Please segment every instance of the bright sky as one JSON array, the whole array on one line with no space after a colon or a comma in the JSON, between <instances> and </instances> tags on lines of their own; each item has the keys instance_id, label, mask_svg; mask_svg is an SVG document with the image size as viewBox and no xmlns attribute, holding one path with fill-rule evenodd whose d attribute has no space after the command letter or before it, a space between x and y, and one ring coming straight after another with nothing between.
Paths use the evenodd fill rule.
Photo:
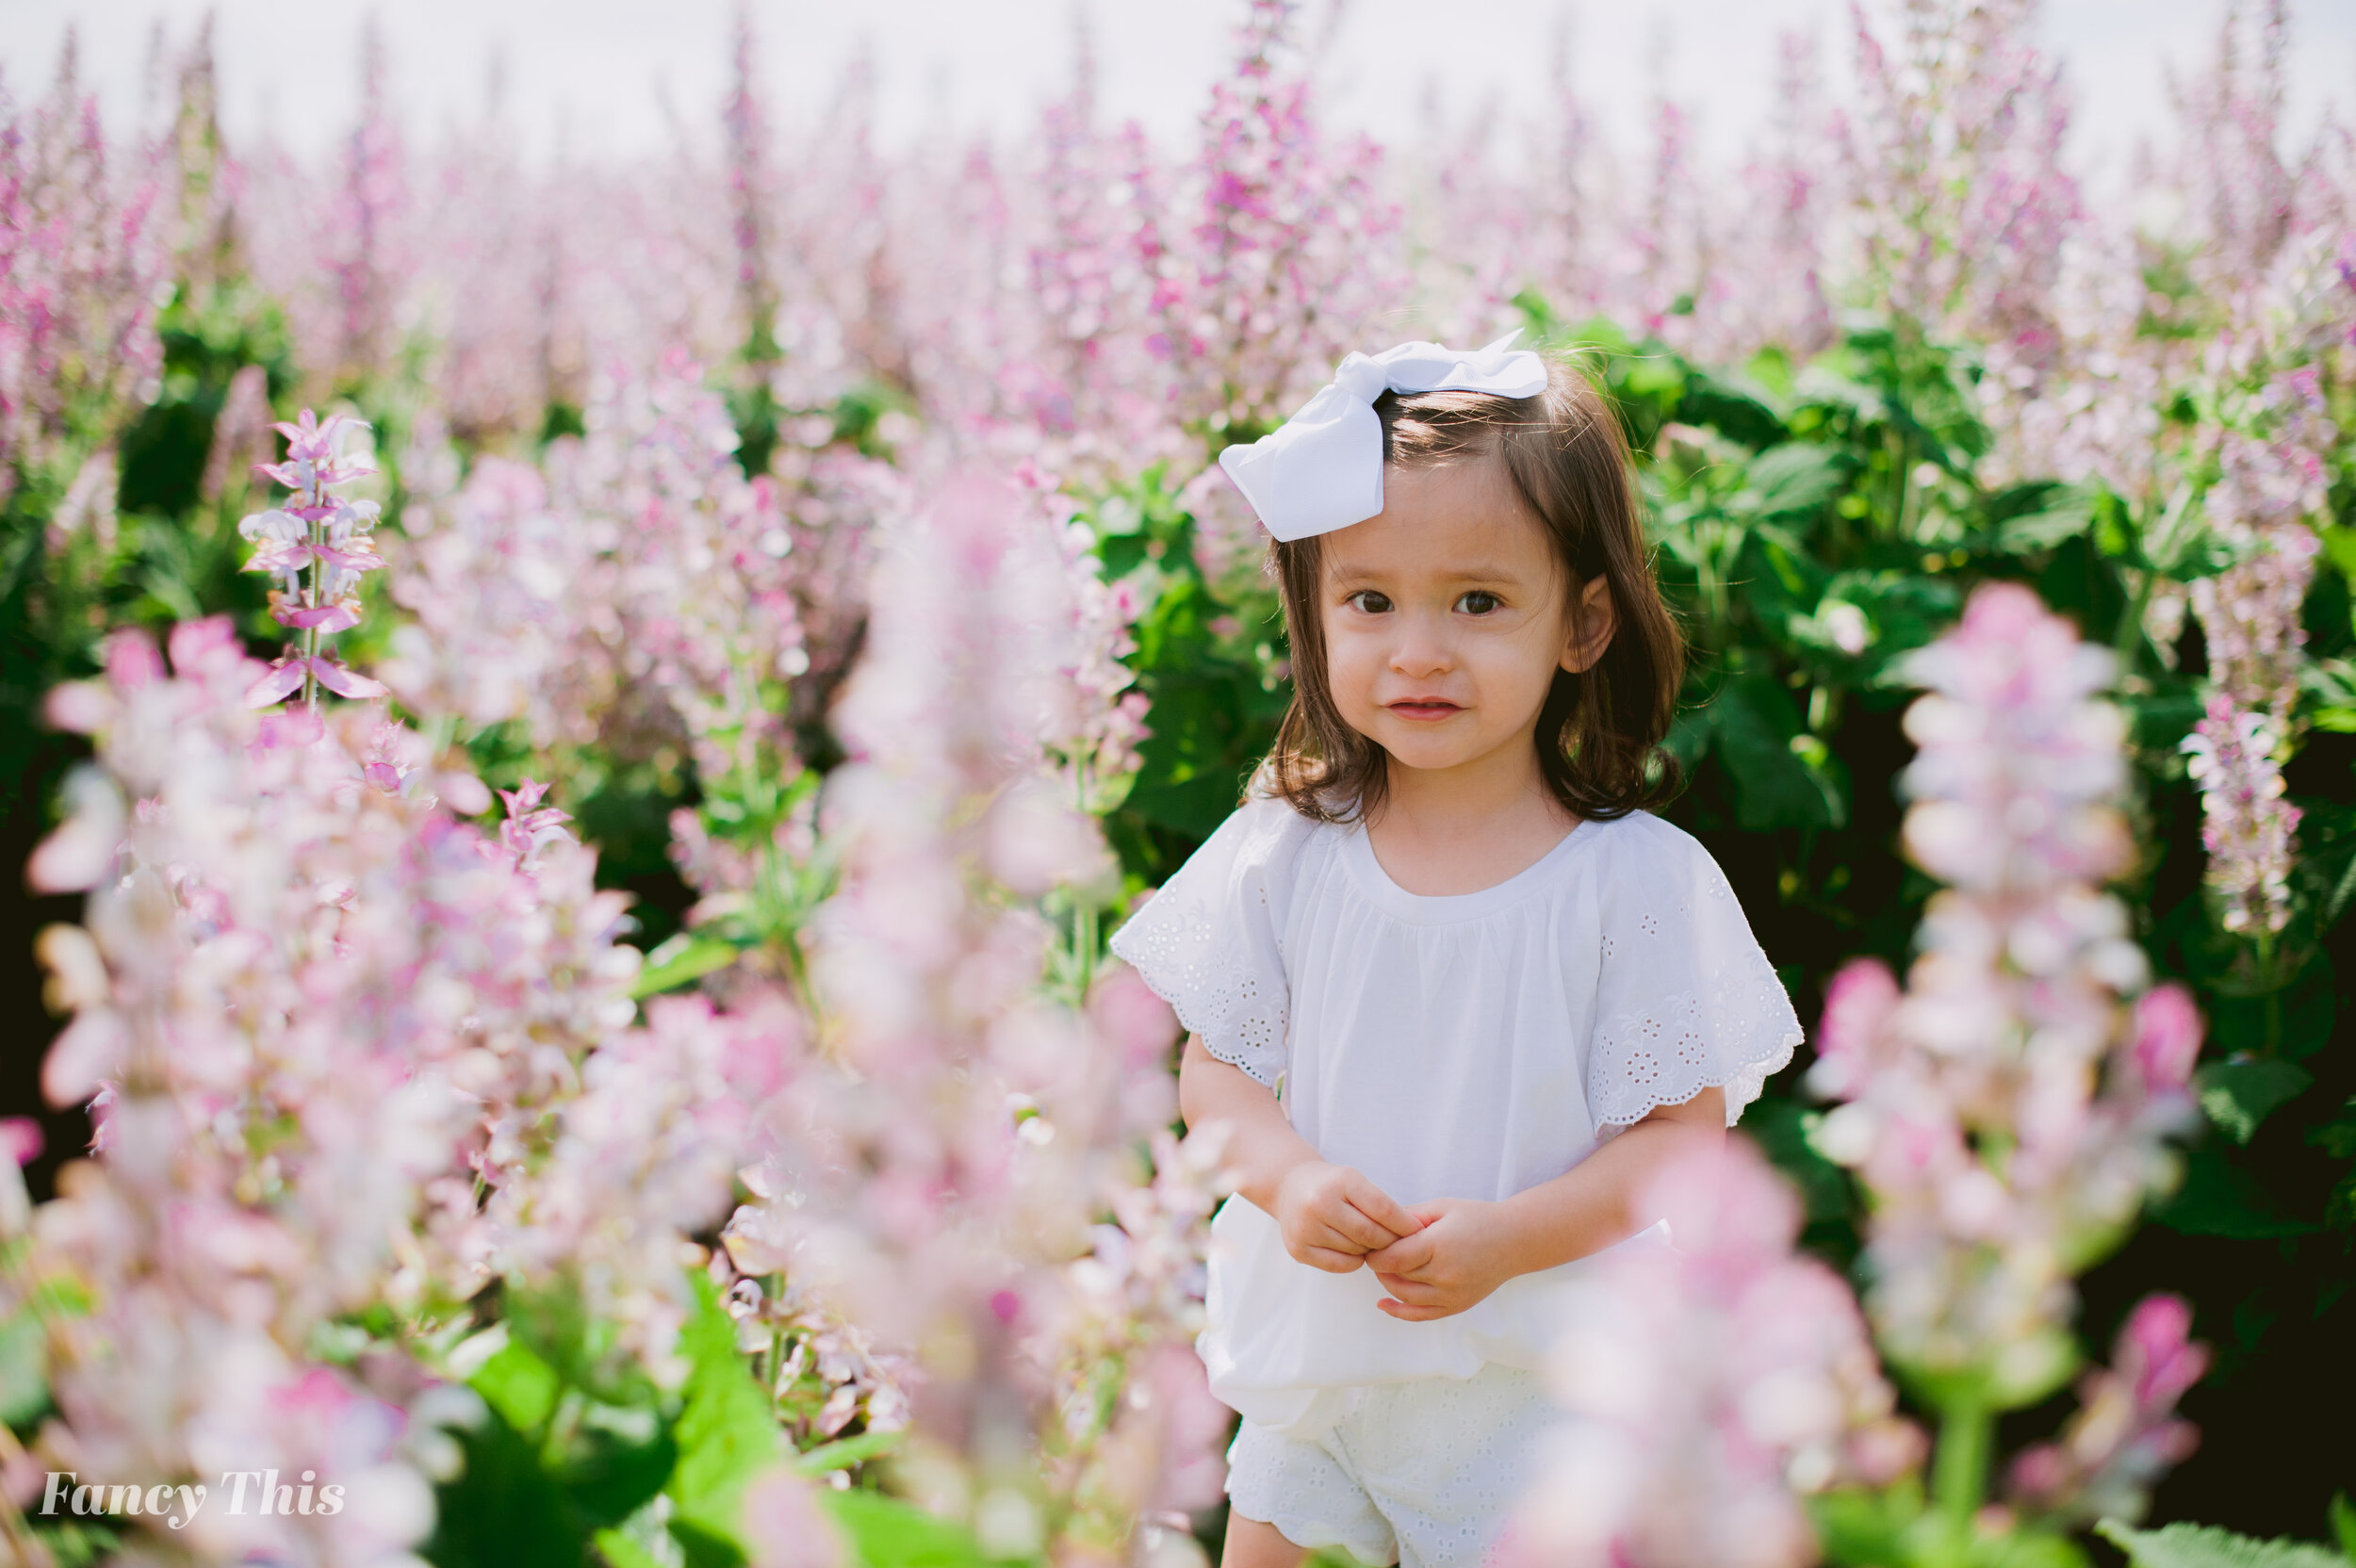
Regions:
<instances>
[{"instance_id":1,"label":"bright sky","mask_svg":"<svg viewBox=\"0 0 2356 1568\"><path fill-rule=\"evenodd\" d=\"M238 140L264 127L291 141L331 138L348 124L360 24L374 10L388 39L396 100L422 129L474 118L495 74L503 75L508 106L536 153L565 140L578 157L663 146L674 122L707 137L724 87L730 0L0 0L0 81L20 98L47 81L69 23L79 30L84 74L119 124L139 112L156 24L176 41L214 12L227 129ZM1414 133L1432 96L1452 119L1493 102L1506 125L1534 116L1546 91L1553 38L1567 16L1574 82L1631 150L1652 96L1662 88L1698 111L1705 148L1731 155L1766 111L1779 32L1812 29L1835 84L1850 59L1846 0L1346 0L1328 84L1328 113L1390 140ZM864 47L876 64L880 134L893 143L944 126L1019 130L1041 97L1069 82L1075 15L1089 20L1101 64L1101 99L1113 119L1135 115L1160 136L1186 135L1224 59L1237 0L754 0L779 113L806 121L822 108L844 62ZM2164 70L2190 71L2207 57L2224 0L2046 0L2041 31L2065 64L2079 105L2072 152L2088 173L2117 169L2138 137L2165 126ZM2291 0L2293 126L2310 130L2327 100L2356 106L2356 5L2348 0ZM1329 15L1332 0L1309 0L1313 26Z\"/></svg>"}]
</instances>

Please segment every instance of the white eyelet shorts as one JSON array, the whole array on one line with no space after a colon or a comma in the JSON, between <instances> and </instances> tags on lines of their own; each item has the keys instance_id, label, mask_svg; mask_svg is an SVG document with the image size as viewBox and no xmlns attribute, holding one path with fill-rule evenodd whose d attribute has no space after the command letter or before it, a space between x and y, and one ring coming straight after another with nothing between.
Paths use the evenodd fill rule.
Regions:
<instances>
[{"instance_id":1,"label":"white eyelet shorts","mask_svg":"<svg viewBox=\"0 0 2356 1568\"><path fill-rule=\"evenodd\" d=\"M1351 1389L1344 1413L1333 1429L1311 1442L1278 1437L1247 1419L1230 1447L1227 1489L1233 1511L1245 1518L1272 1524L1289 1542L1308 1548L1339 1547L1365 1564L1421 1568L1476 1568L1529 1486L1536 1440L1557 1413L1533 1372L1491 1363L1470 1379L1431 1378Z\"/></svg>"}]
</instances>

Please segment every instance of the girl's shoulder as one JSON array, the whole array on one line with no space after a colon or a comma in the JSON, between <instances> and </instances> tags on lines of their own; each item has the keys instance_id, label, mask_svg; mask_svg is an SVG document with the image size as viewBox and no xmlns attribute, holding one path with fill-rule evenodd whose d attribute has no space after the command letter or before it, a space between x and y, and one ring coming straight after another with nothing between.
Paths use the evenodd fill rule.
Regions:
<instances>
[{"instance_id":1,"label":"girl's shoulder","mask_svg":"<svg viewBox=\"0 0 2356 1568\"><path fill-rule=\"evenodd\" d=\"M1205 986L1216 991L1236 973L1251 970L1252 944L1272 942L1292 903L1301 851L1323 827L1280 800L1248 798L1136 911L1110 940L1112 953L1137 968L1155 990L1179 1007L1182 1019L1211 1017L1197 1003Z\"/></svg>"},{"instance_id":2,"label":"girl's shoulder","mask_svg":"<svg viewBox=\"0 0 2356 1568\"><path fill-rule=\"evenodd\" d=\"M1247 902L1269 902L1288 888L1302 848L1328 827L1302 815L1280 798L1247 797L1162 885L1152 902L1166 913L1186 906L1216 906L1244 897Z\"/></svg>"},{"instance_id":3,"label":"girl's shoulder","mask_svg":"<svg viewBox=\"0 0 2356 1568\"><path fill-rule=\"evenodd\" d=\"M1298 857L1302 847L1320 836L1338 833L1341 829L1308 817L1279 796L1255 793L1247 796L1196 853L1194 859L1230 871L1281 871Z\"/></svg>"},{"instance_id":4,"label":"girl's shoulder","mask_svg":"<svg viewBox=\"0 0 2356 1568\"><path fill-rule=\"evenodd\" d=\"M1588 821L1580 830L1595 839L1591 866L1608 887L1633 888L1672 886L1681 889L1697 887L1716 894L1728 887L1723 872L1706 847L1686 830L1646 811L1634 810L1614 819Z\"/></svg>"}]
</instances>

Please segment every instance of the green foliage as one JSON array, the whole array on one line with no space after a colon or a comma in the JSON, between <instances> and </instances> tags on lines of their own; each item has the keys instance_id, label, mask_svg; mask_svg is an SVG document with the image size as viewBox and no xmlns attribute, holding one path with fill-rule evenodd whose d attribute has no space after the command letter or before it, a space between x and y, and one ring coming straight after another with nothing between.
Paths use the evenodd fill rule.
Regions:
<instances>
[{"instance_id":1,"label":"green foliage","mask_svg":"<svg viewBox=\"0 0 2356 1568\"><path fill-rule=\"evenodd\" d=\"M29 1429L50 1407L47 1383L46 1333L41 1319L30 1307L22 1307L0 1321L0 1424L18 1430Z\"/></svg>"},{"instance_id":2,"label":"green foliage","mask_svg":"<svg viewBox=\"0 0 2356 1568\"><path fill-rule=\"evenodd\" d=\"M2356 896L2356 817L2342 735L2356 734L2356 486L2335 474L2334 518L2305 618L2310 673L2297 727L2318 760L2296 759L2287 777L2303 815L2291 924L2264 941L2224 931L2204 890L2200 803L2180 748L2201 714L2206 671L2198 628L2155 645L2149 607L2232 564L2239 547L2211 530L2201 500L2216 468L2190 431L2243 418L2217 393L2160 435L2151 497L2131 499L2092 482L1989 481L1976 353L1886 321L1852 320L1833 348L1805 363L1773 351L1738 368L1709 368L1601 321L1568 322L1529 293L1515 301L1536 340L1576 352L1619 413L1636 455L1662 589L1687 630L1693 657L1668 748L1684 769L1685 788L1662 813L1701 839L1723 866L1807 1019L1834 970L1860 954L1904 965L1932 884L1906 862L1899 844L1910 657L1950 625L1972 589L1993 579L2024 582L2121 663L2115 697L2128 723L2137 860L2119 888L2156 973L2186 981L2210 1023L2197 1090L2209 1125L2186 1155L2182 1184L2153 1216L2177 1236L2250 1246L2245 1300L2203 1311L2202 1332L2255 1343L2274 1321L2304 1319L2338 1300L2356 1205L2356 1087L2328 1045L2341 1017L2333 929ZM1284 644L1265 580L1203 572L1180 474L1155 469L1090 505L1105 576L1137 583L1145 609L1132 662L1153 704L1144 768L1106 825L1134 886L1163 880L1232 808L1284 707ZM1819 1513L1838 1562L2082 1563L2080 1548L2052 1531L1972 1529L1990 1462L1985 1441L1932 1503L1897 1494L1827 1500ZM1812 1151L1796 1070L1779 1076L1745 1120L1808 1201L1807 1245L1844 1267L1856 1258L1861 1212L1850 1180ZM2001 1388L1911 1388L1989 1438L1995 1411L2031 1406L2058 1389L2085 1358L2071 1335L2057 1332ZM2126 1240L2124 1226L2071 1262L2091 1268ZM2341 387L2333 418L2356 424ZM2134 1293L2182 1282L2135 1279Z\"/></svg>"},{"instance_id":3,"label":"green foliage","mask_svg":"<svg viewBox=\"0 0 2356 1568\"><path fill-rule=\"evenodd\" d=\"M466 1458L462 1474L440 1488L437 1527L423 1554L442 1568L520 1563L580 1568L595 1534L620 1525L660 1492L682 1462L681 1440L657 1389L613 1353L610 1327L594 1324L572 1298L560 1293L527 1298L510 1292L495 1347L467 1380L487 1407L485 1418L459 1435Z\"/></svg>"},{"instance_id":4,"label":"green foliage","mask_svg":"<svg viewBox=\"0 0 2356 1568\"><path fill-rule=\"evenodd\" d=\"M158 317L157 333L163 351L162 389L122 437L119 505L124 513L185 514L195 503L232 379L246 366L262 367L272 403L293 388L292 342L282 311L247 280L209 286L182 285ZM242 489L249 475L223 475L228 484Z\"/></svg>"},{"instance_id":5,"label":"green foliage","mask_svg":"<svg viewBox=\"0 0 2356 1568\"><path fill-rule=\"evenodd\" d=\"M2195 1086L2203 1110L2211 1121L2239 1144L2247 1145L2269 1113L2314 1084L2313 1075L2293 1063L2279 1059L2250 1058L2210 1064L2196 1074Z\"/></svg>"},{"instance_id":6,"label":"green foliage","mask_svg":"<svg viewBox=\"0 0 2356 1568\"><path fill-rule=\"evenodd\" d=\"M499 1323L460 1348L451 1360L484 1403L482 1420L459 1433L465 1467L440 1488L438 1525L423 1554L440 1568L736 1568L749 1560L740 1516L746 1487L761 1473L783 1462L812 1479L865 1465L896 1450L899 1433L859 1433L793 1456L780 1406L764 1390L738 1346L738 1331L708 1273L687 1275L696 1301L677 1344L688 1374L677 1390L658 1389L616 1342L614 1326L590 1315L568 1288L502 1293ZM984 1560L967 1530L874 1489L826 1489L820 1500L865 1568L966 1568Z\"/></svg>"},{"instance_id":7,"label":"green foliage","mask_svg":"<svg viewBox=\"0 0 2356 1568\"><path fill-rule=\"evenodd\" d=\"M707 1275L696 1274L697 1310L680 1333L679 1352L692 1365L677 1427L678 1464L664 1489L674 1503L671 1529L685 1549L689 1564L731 1568L744 1558L736 1538L739 1511L746 1482L784 1452L770 1397L753 1380L736 1349L734 1323L720 1306L717 1288Z\"/></svg>"},{"instance_id":8,"label":"green foliage","mask_svg":"<svg viewBox=\"0 0 2356 1568\"><path fill-rule=\"evenodd\" d=\"M2295 1541L2260 1541L2210 1527L2177 1522L2156 1530L2138 1530L2107 1519L2097 1527L2098 1532L2125 1552L2132 1568L2346 1568L2351 1559L2326 1547Z\"/></svg>"},{"instance_id":9,"label":"green foliage","mask_svg":"<svg viewBox=\"0 0 2356 1568\"><path fill-rule=\"evenodd\" d=\"M1706 840L1802 1002L1842 960L1861 952L1902 962L1930 886L1897 855L1898 775L1912 753L1897 724L1910 693L1905 662L1950 622L1972 586L1993 578L2024 581L2120 657L2146 854L2123 889L2158 972L2188 980L2210 1021L2209 1059L2196 1086L2215 1131L2159 1218L2184 1233L2310 1247L2356 1217L2356 1168L2344 1165L2330 1202L2280 1157L2273 1126L2319 1112L2311 1086L2343 1081L2320 1066L2338 1020L2337 982L2324 940L2356 894L2356 829L2344 763L2305 798L2294 922L2279 939L2260 943L2222 931L2201 888L2200 807L2179 747L2201 712L2199 648L2151 645L2143 610L2160 589L2215 573L2233 558L2201 514L2206 470L2188 469L2157 499L2140 508L2095 484L1982 484L1972 476L1990 441L1976 414L1978 368L1970 352L1864 322L1809 364L1766 353L1738 372L1711 371L1599 322L1569 325L1529 295L1517 301L1537 337L1579 351L1620 412L1641 465L1664 589L1690 631L1693 663L1670 748L1687 769L1688 789L1664 813ZM2349 584L2356 580L2356 531L2326 529L2328 557L2307 608L2310 704L2322 729L2356 709ZM1750 1114L1770 1151L1820 1206L1836 1191L1775 1105L1798 1088L1789 1073ZM2282 1135L2356 1164L2356 1100L2347 1115ZM1839 1262L1853 1255L1854 1238L1812 1208L1808 1243ZM2350 489L2343 478L2334 504L2346 518Z\"/></svg>"},{"instance_id":10,"label":"green foliage","mask_svg":"<svg viewBox=\"0 0 2356 1568\"><path fill-rule=\"evenodd\" d=\"M830 1490L822 1499L826 1511L865 1568L979 1568L987 1560L972 1533L957 1524L928 1512L912 1504L874 1492Z\"/></svg>"},{"instance_id":11,"label":"green foliage","mask_svg":"<svg viewBox=\"0 0 2356 1568\"><path fill-rule=\"evenodd\" d=\"M1849 1568L2087 1568L2089 1559L2081 1547L2067 1537L2034 1527L1988 1530L1932 1505L1914 1481L1905 1479L1883 1491L1839 1489L1809 1499L1809 1511L1827 1562Z\"/></svg>"},{"instance_id":12,"label":"green foliage","mask_svg":"<svg viewBox=\"0 0 2356 1568\"><path fill-rule=\"evenodd\" d=\"M1239 802L1244 782L1270 745L1290 694L1280 674L1286 649L1276 595L1247 564L1224 582L1210 582L1196 557L1195 522L1177 498L1185 479L1156 464L1134 482L1092 499L1080 514L1095 531L1104 576L1136 583L1144 608L1134 629L1138 647L1128 661L1151 704L1151 735L1139 748L1142 764L1121 801L1110 803L1104 821L1108 839L1133 881L1149 885L1165 879Z\"/></svg>"},{"instance_id":13,"label":"green foliage","mask_svg":"<svg viewBox=\"0 0 2356 1568\"><path fill-rule=\"evenodd\" d=\"M226 285L197 289L181 286L159 313L157 328L164 348L162 390L155 402L140 410L76 408L54 455L40 466L17 467L14 488L0 505L0 814L41 810L82 743L47 730L38 716L47 692L58 682L94 672L98 645L108 631L126 625L155 626L227 609L257 630L265 596L260 580L241 573L243 547L235 531L247 476L232 475L217 499L200 494L216 422L232 378L245 366L260 365L273 396L292 378L287 335L278 308L247 286ZM94 483L111 444L119 460L116 494L80 497L102 519L64 531L53 526L76 480Z\"/></svg>"},{"instance_id":14,"label":"green foliage","mask_svg":"<svg viewBox=\"0 0 2356 1568\"><path fill-rule=\"evenodd\" d=\"M28 1521L33 1539L46 1548L57 1568L90 1568L113 1560L122 1542L120 1532L106 1526L68 1520L37 1520Z\"/></svg>"},{"instance_id":15,"label":"green foliage","mask_svg":"<svg viewBox=\"0 0 2356 1568\"><path fill-rule=\"evenodd\" d=\"M2222 931L2201 889L2200 807L2179 747L2201 712L2198 646L2151 645L2143 613L2156 594L2225 566L2233 551L2206 527L2199 496L2213 475L2192 463L2154 501L2134 504L2094 483L1984 482L1975 476L1993 442L1977 413L1979 367L1971 351L1867 319L1806 364L1771 350L1738 369L1710 369L1598 320L1572 324L1530 293L1516 301L1537 340L1577 351L1619 412L1637 454L1664 590L1687 629L1693 656L1669 747L1687 781L1663 814L1702 838L1727 872L1807 1017L1838 964L1862 953L1903 964L1930 886L1898 853L1907 660L1953 620L1971 587L1993 578L2024 581L2121 659L2145 856L2123 888L2157 972L2189 981L2212 1026L2199 1090L2215 1130L2162 1218L2184 1233L2291 1243L2356 1219L2356 1101L2314 1063L2337 1023L2336 979L2322 944L2356 893L2356 818L2344 772L2303 806L2299 894L2292 928L2265 945ZM1285 707L1284 649L1274 593L1248 565L1213 581L1200 566L1181 474L1158 466L1088 504L1105 575L1138 586L1137 685L1152 700L1142 767L1105 824L1133 888L1164 880L1232 808ZM2326 529L2328 561L2308 611L2312 707L2318 727L2356 729L2356 528ZM1788 1073L1752 1113L1777 1159L1811 1194L1810 1245L1844 1264L1856 1251L1854 1198L1796 1135L1797 1073ZM2322 1120L2282 1135L2340 1160L2334 1193L2294 1189L2268 1165L2275 1131L2302 1113Z\"/></svg>"}]
</instances>

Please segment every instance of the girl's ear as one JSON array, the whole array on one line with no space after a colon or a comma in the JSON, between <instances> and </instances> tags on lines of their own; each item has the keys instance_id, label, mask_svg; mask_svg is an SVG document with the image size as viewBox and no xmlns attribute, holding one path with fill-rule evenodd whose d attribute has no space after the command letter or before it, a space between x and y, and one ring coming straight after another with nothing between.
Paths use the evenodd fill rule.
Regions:
<instances>
[{"instance_id":1,"label":"girl's ear","mask_svg":"<svg viewBox=\"0 0 2356 1568\"><path fill-rule=\"evenodd\" d=\"M1579 595L1571 618L1571 631L1559 665L1570 673L1584 673L1602 658L1617 629L1617 612L1607 577L1599 573L1586 583Z\"/></svg>"}]
</instances>

